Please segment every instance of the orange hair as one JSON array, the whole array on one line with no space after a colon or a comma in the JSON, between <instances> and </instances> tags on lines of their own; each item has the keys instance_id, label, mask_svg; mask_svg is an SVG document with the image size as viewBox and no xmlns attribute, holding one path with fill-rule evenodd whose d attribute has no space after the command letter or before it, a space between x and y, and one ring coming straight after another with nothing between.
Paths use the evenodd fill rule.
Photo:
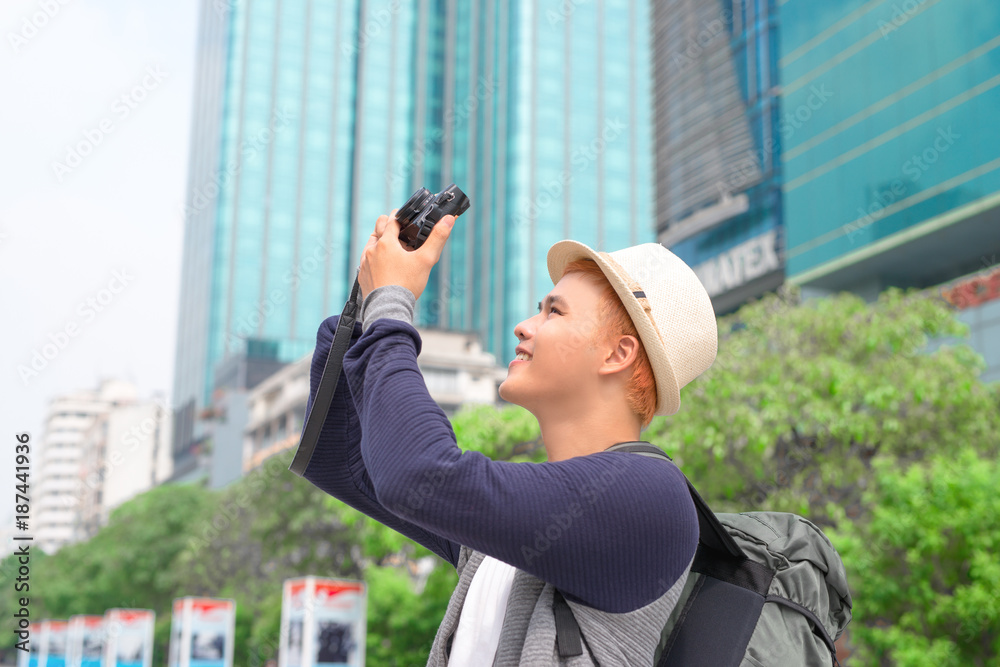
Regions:
<instances>
[{"instance_id":1,"label":"orange hair","mask_svg":"<svg viewBox=\"0 0 1000 667\"><path fill-rule=\"evenodd\" d=\"M598 322L595 327L594 341L609 342L621 335L632 335L639 341L638 353L631 376L626 386L626 400L631 410L640 418L642 428L646 428L654 417L657 401L657 393L655 380L652 369L640 337L634 324L625 307L600 267L592 259L580 259L569 263L563 271L563 276L569 273L580 273L603 289L598 306Z\"/></svg>"}]
</instances>

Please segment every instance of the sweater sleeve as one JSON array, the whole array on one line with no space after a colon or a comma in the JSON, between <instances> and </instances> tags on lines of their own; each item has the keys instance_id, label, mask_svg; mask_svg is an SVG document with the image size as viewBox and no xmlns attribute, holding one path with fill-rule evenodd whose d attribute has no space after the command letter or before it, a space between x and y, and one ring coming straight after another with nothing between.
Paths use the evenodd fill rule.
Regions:
<instances>
[{"instance_id":1,"label":"sweater sleeve","mask_svg":"<svg viewBox=\"0 0 1000 667\"><path fill-rule=\"evenodd\" d=\"M696 513L683 476L674 464L623 452L601 452L557 462L529 463L494 461L478 452L460 450L448 418L429 395L416 361L422 344L417 330L407 321L387 318L374 321L345 358L345 370L358 413L361 432L360 453L373 490L383 507L409 523L510 564L554 585L568 598L603 611L619 614L637 609L662 596L684 574L694 554L698 536Z\"/></svg>"},{"instance_id":2,"label":"sweater sleeve","mask_svg":"<svg viewBox=\"0 0 1000 667\"><path fill-rule=\"evenodd\" d=\"M378 499L360 452L361 426L346 378L346 373L342 371L315 450L302 476L318 488L389 527L423 545L455 566L459 553L460 545L413 524L385 509ZM311 365L310 390L306 413L310 414L327 359L336 331L340 316L334 316L325 320L318 329L316 346ZM361 323L355 323L350 345L354 346L361 335Z\"/></svg>"},{"instance_id":3,"label":"sweater sleeve","mask_svg":"<svg viewBox=\"0 0 1000 667\"><path fill-rule=\"evenodd\" d=\"M412 323L416 300L414 295L408 288L397 285L386 285L374 289L363 299L358 318L361 322L362 332L366 332L372 323L381 318L389 318L402 320Z\"/></svg>"}]
</instances>

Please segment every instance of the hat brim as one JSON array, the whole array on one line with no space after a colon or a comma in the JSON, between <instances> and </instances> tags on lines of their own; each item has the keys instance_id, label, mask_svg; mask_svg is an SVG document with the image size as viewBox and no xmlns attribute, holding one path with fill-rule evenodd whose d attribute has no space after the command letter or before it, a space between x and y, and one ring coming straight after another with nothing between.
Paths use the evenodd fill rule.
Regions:
<instances>
[{"instance_id":1,"label":"hat brim","mask_svg":"<svg viewBox=\"0 0 1000 667\"><path fill-rule=\"evenodd\" d=\"M624 305L636 328L651 365L657 390L657 407L654 415L663 416L675 414L680 406L679 388L674 371L665 347L641 304L629 288L625 277L620 276L616 268L597 252L584 244L573 240L566 240L555 243L549 250L547 256L547 265L551 281L555 284L561 279L565 267L573 261L580 259L591 259L600 267Z\"/></svg>"}]
</instances>

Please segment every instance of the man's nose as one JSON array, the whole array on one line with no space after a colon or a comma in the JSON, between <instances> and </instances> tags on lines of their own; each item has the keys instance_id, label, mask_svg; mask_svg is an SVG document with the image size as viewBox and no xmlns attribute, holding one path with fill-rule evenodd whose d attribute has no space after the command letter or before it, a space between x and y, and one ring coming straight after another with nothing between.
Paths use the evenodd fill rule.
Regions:
<instances>
[{"instance_id":1,"label":"man's nose","mask_svg":"<svg viewBox=\"0 0 1000 667\"><path fill-rule=\"evenodd\" d=\"M516 337L520 340L522 340L533 335L533 330L534 328L532 324L533 318L529 318L524 320L515 326L514 332Z\"/></svg>"}]
</instances>

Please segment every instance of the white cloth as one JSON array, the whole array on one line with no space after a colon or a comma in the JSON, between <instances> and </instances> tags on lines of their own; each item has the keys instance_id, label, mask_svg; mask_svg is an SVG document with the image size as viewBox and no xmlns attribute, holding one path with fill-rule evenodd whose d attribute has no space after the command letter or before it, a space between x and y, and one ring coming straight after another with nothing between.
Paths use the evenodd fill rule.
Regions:
<instances>
[{"instance_id":1,"label":"white cloth","mask_svg":"<svg viewBox=\"0 0 1000 667\"><path fill-rule=\"evenodd\" d=\"M486 556L472 578L455 633L447 667L480 667L493 664L505 615L507 602L516 568L494 558Z\"/></svg>"}]
</instances>

